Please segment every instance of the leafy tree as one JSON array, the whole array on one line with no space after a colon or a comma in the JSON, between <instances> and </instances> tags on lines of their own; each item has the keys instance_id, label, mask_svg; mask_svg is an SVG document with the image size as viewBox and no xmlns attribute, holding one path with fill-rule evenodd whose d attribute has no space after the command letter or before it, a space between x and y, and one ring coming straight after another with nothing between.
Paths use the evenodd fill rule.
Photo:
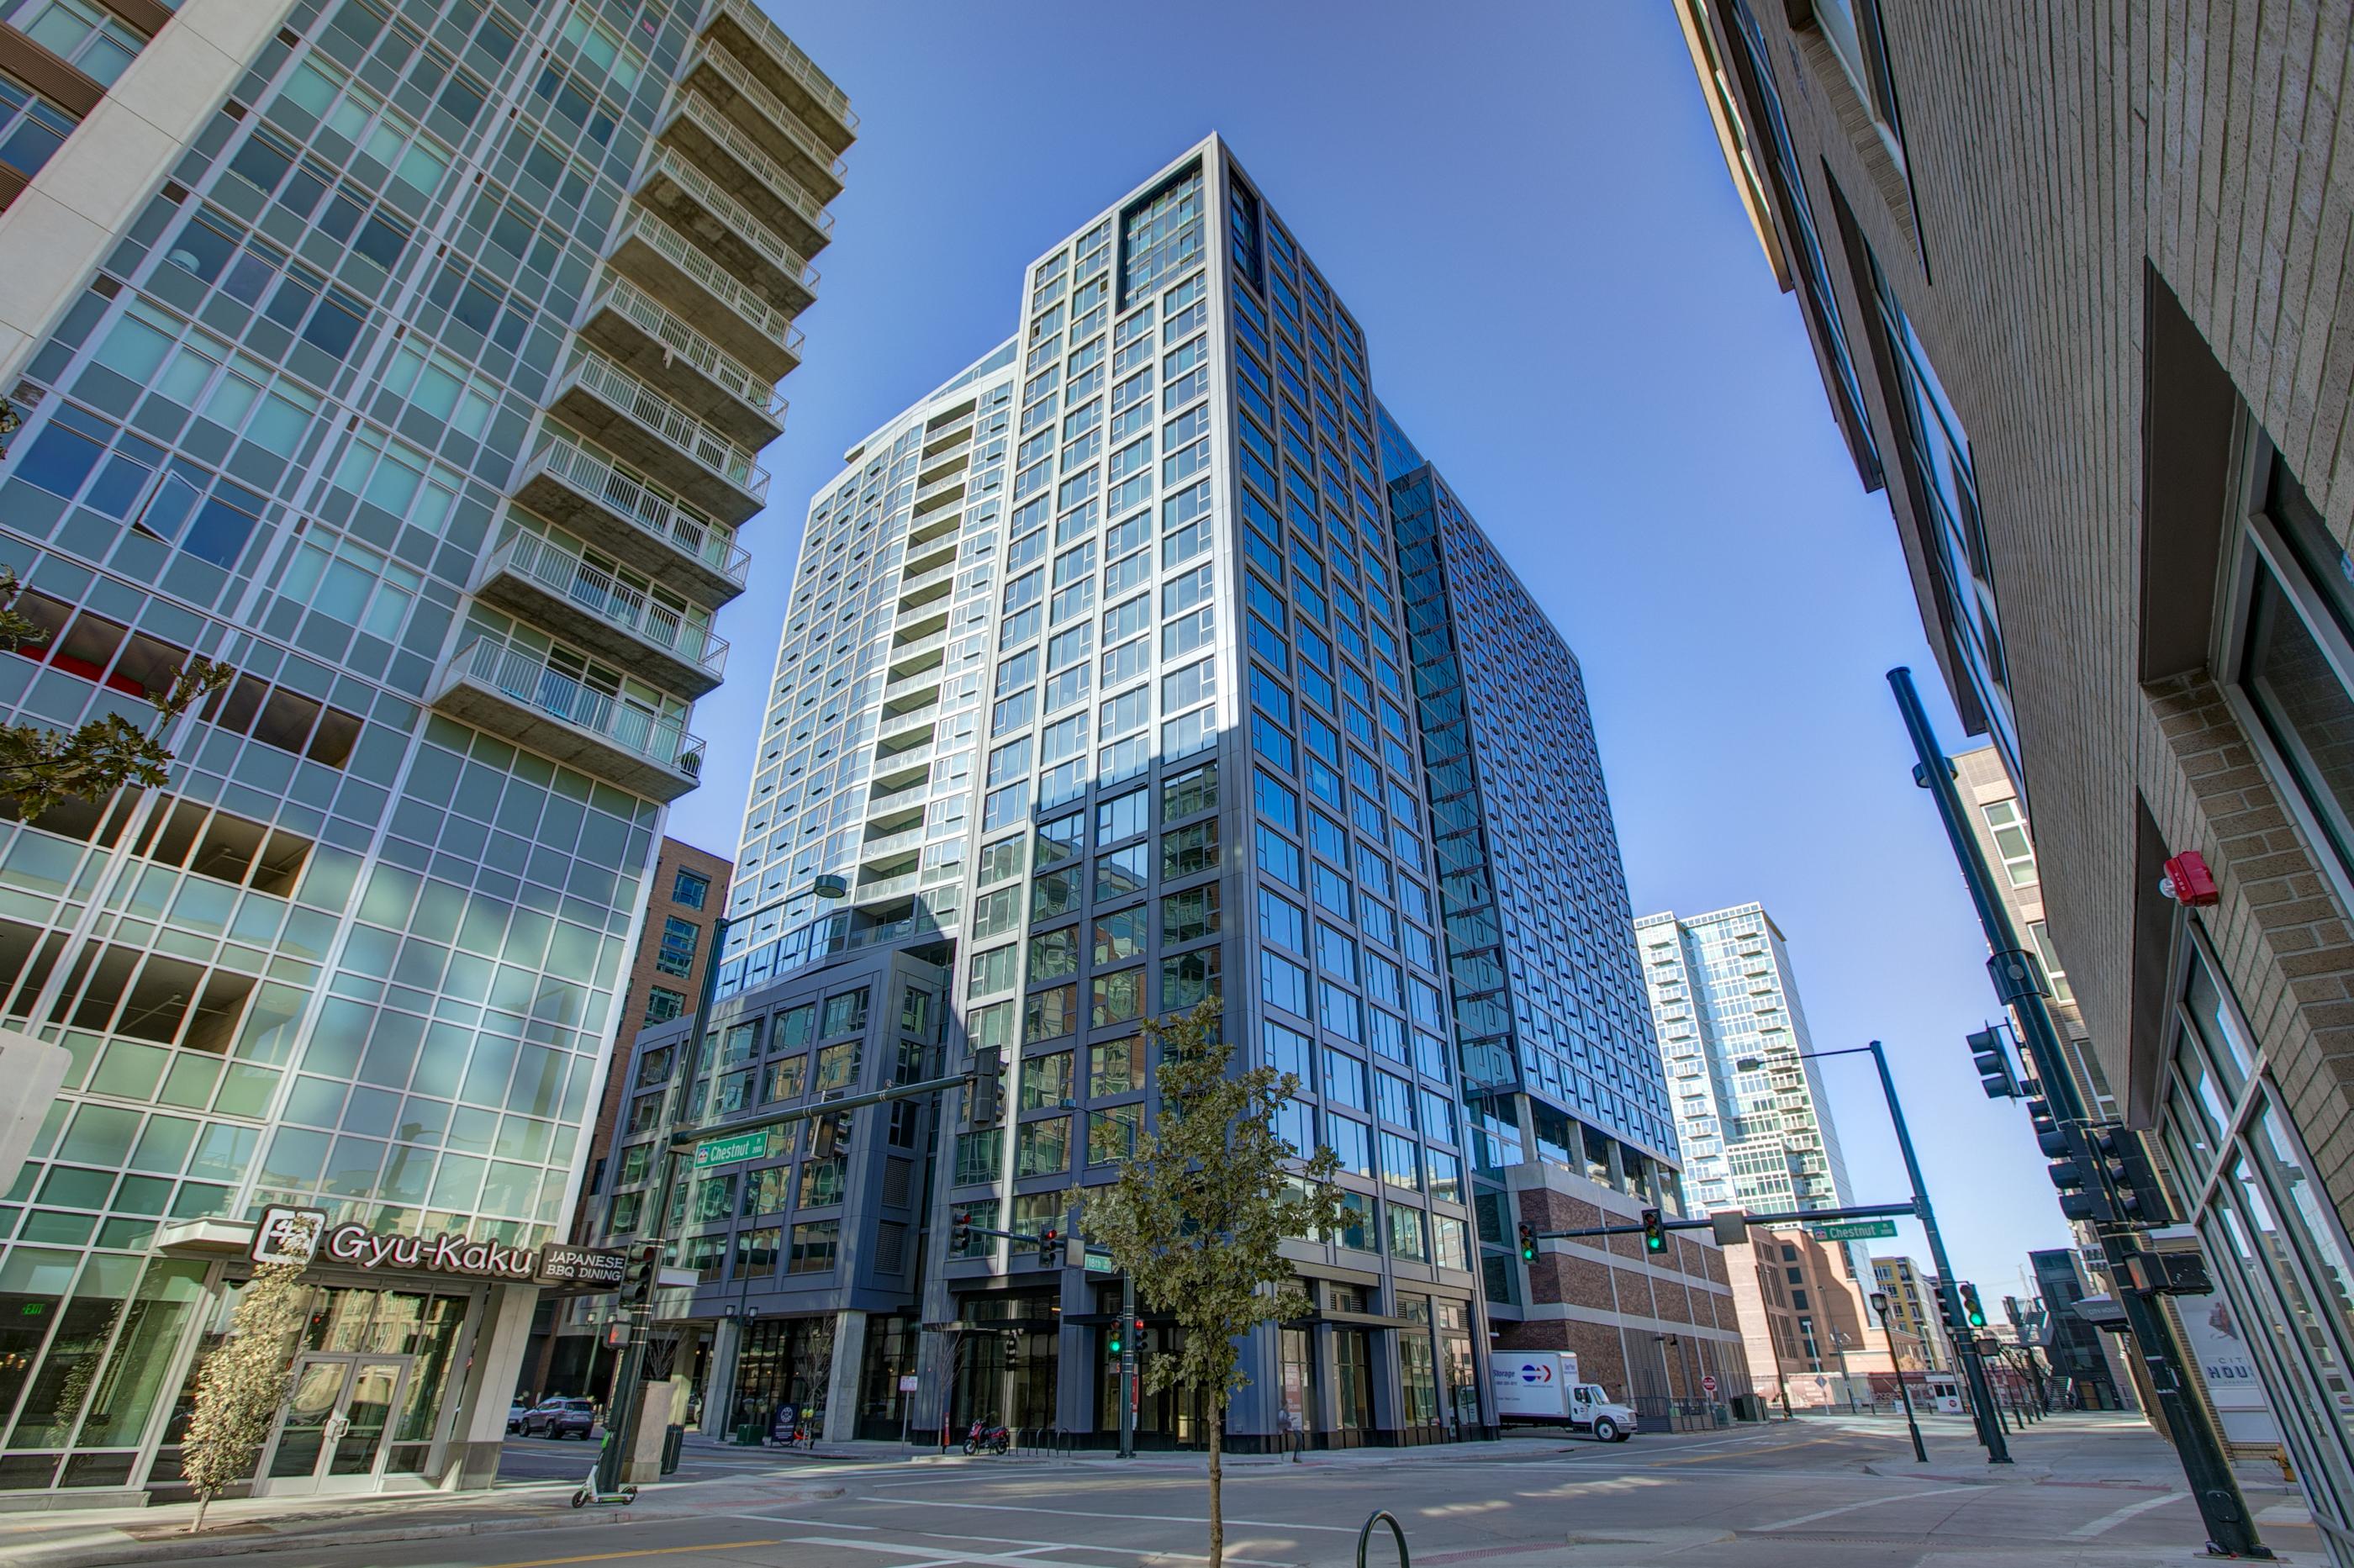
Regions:
<instances>
[{"instance_id":1,"label":"leafy tree","mask_svg":"<svg viewBox=\"0 0 2354 1568\"><path fill-rule=\"evenodd\" d=\"M1307 1159L1274 1131L1276 1111L1299 1091L1299 1079L1267 1066L1236 1071L1214 999L1175 1020L1145 1027L1158 1048L1156 1117L1115 1186L1087 1199L1083 1228L1133 1279L1141 1297L1173 1316L1183 1335L1177 1354L1156 1356L1145 1368L1146 1385L1156 1392L1174 1384L1207 1397L1210 1566L1219 1568L1223 1552L1221 1439L1224 1416L1235 1390L1248 1381L1241 1370L1238 1340L1266 1321L1301 1317L1310 1306L1280 1247L1285 1238L1317 1236L1337 1229L1343 1214L1333 1151L1320 1146Z\"/></svg>"},{"instance_id":2,"label":"leafy tree","mask_svg":"<svg viewBox=\"0 0 2354 1568\"><path fill-rule=\"evenodd\" d=\"M303 1325L309 1295L300 1265L258 1265L234 1311L228 1338L207 1355L198 1372L195 1411L184 1441L183 1469L199 1501L189 1532L199 1530L208 1503L226 1489L250 1478L281 1404L284 1402L295 1334Z\"/></svg>"},{"instance_id":3,"label":"leafy tree","mask_svg":"<svg viewBox=\"0 0 2354 1568\"><path fill-rule=\"evenodd\" d=\"M166 783L172 756L158 738L164 727L196 703L227 684L236 673L228 665L196 655L181 667L164 694L148 697L160 717L153 736L113 713L88 722L70 733L22 723L0 726L0 810L33 819L69 796L100 805L125 785L154 789ZM0 566L0 652L47 641L49 632L13 608L22 588L13 570Z\"/></svg>"}]
</instances>

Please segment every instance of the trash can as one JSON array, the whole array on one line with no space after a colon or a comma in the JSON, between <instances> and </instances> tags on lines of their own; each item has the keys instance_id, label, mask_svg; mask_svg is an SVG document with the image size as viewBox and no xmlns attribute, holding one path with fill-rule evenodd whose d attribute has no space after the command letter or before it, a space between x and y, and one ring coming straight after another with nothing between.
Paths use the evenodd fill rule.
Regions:
<instances>
[{"instance_id":1,"label":"trash can","mask_svg":"<svg viewBox=\"0 0 2354 1568\"><path fill-rule=\"evenodd\" d=\"M679 1468L685 1427L678 1425L670 1425L665 1427L659 1473L663 1476L673 1475Z\"/></svg>"},{"instance_id":2,"label":"trash can","mask_svg":"<svg viewBox=\"0 0 2354 1568\"><path fill-rule=\"evenodd\" d=\"M754 1420L738 1424L735 1430L733 1441L739 1446L762 1446L767 1436L767 1425L759 1421Z\"/></svg>"}]
</instances>

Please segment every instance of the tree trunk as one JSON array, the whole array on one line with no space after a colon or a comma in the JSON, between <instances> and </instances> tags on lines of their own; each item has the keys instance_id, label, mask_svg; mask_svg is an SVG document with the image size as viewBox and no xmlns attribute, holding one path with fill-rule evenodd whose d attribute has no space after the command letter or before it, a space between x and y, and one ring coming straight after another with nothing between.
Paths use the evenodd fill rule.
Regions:
<instances>
[{"instance_id":1,"label":"tree trunk","mask_svg":"<svg viewBox=\"0 0 2354 1568\"><path fill-rule=\"evenodd\" d=\"M192 1534L199 1532L209 1500L209 1493L203 1493L198 1495L196 1510L187 1531Z\"/></svg>"},{"instance_id":2,"label":"tree trunk","mask_svg":"<svg viewBox=\"0 0 2354 1568\"><path fill-rule=\"evenodd\" d=\"M1209 1525L1208 1568L1221 1568L1223 1549L1221 1435L1224 1409L1214 1402L1208 1413L1208 1468Z\"/></svg>"}]
</instances>

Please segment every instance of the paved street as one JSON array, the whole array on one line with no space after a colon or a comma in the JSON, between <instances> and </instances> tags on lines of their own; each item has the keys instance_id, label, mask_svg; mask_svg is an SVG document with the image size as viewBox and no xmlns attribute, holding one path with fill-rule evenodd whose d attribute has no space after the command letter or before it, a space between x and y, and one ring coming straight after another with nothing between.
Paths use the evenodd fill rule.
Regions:
<instances>
[{"instance_id":1,"label":"paved street","mask_svg":"<svg viewBox=\"0 0 2354 1568\"><path fill-rule=\"evenodd\" d=\"M1615 1447L1553 1436L1513 1438L1495 1447L1237 1462L1227 1473L1228 1559L1245 1568L1351 1563L1359 1526L1374 1509L1392 1510L1406 1530L1416 1563L1627 1564L1704 1560L1712 1565L1911 1564L1933 1556L1941 1568L2015 1563L2108 1564L2189 1562L2202 1541L2170 1454L2137 1419L2060 1417L2014 1439L2020 1467L1995 1483L1958 1422L1937 1423L1927 1473L1914 1475L1899 1423L1829 1418L1696 1436L1648 1436ZM694 1470L823 1477L841 1496L775 1508L737 1501L679 1509L696 1487L663 1488L661 1513L647 1505L618 1530L602 1520L523 1533L229 1556L214 1561L327 1568L545 1568L607 1562L642 1568L1139 1568L1198 1560L1204 1545L1204 1482L1197 1457L1158 1455L1132 1462L858 1464L706 1450L690 1458ZM2292 1560L2317 1561L2317 1537L2276 1478L2250 1498L2270 1542ZM509 1467L515 1478L584 1463L585 1445L516 1440ZM1384 1539L1369 1561L1393 1561Z\"/></svg>"}]
</instances>

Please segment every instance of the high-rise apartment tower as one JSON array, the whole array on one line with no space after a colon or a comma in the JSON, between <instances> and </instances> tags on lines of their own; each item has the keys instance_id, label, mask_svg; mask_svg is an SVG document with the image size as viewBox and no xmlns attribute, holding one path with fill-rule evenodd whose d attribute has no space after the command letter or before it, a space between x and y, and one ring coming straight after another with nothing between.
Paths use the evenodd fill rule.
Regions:
<instances>
[{"instance_id":1,"label":"high-rise apartment tower","mask_svg":"<svg viewBox=\"0 0 2354 1568\"><path fill-rule=\"evenodd\" d=\"M780 400L855 123L843 95L749 0L438 4L419 0L19 0L0 8L0 385L22 423L0 474L0 559L29 585L17 605L50 635L0 660L0 701L16 719L64 726L143 704L193 653L228 662L235 682L167 736L179 758L165 787L0 826L0 1016L72 1052L73 1072L0 1216L0 1489L174 1495L192 1372L258 1255L307 1262L312 1317L254 1485L264 1493L487 1484L539 1285L552 1279L609 1056L668 802L695 786L705 755L691 713L723 673L712 617L747 581L737 529L762 507Z\"/></svg>"}]
</instances>

